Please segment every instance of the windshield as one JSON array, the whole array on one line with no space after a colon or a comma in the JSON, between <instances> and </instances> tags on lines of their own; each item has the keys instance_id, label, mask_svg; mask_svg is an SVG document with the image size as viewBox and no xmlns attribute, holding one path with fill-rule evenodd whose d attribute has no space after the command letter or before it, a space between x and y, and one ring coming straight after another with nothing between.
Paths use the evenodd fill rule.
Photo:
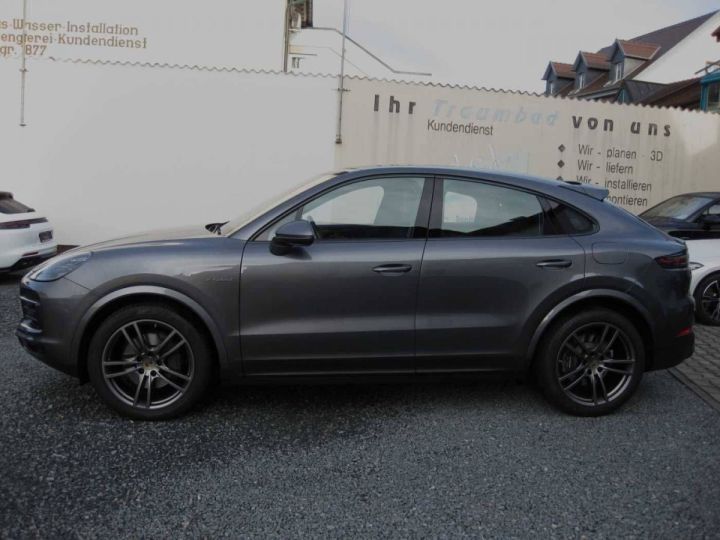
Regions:
<instances>
[{"instance_id":1,"label":"windshield","mask_svg":"<svg viewBox=\"0 0 720 540\"><path fill-rule=\"evenodd\" d=\"M266 200L240 215L234 219L229 221L221 226L220 233L224 235L229 234L238 229L279 205L308 189L338 175L339 173L326 174L326 173L296 185L278 195Z\"/></svg>"},{"instance_id":2,"label":"windshield","mask_svg":"<svg viewBox=\"0 0 720 540\"><path fill-rule=\"evenodd\" d=\"M682 195L671 198L648 210L640 216L644 218L669 218L681 220L685 220L711 202L712 198L689 195Z\"/></svg>"}]
</instances>

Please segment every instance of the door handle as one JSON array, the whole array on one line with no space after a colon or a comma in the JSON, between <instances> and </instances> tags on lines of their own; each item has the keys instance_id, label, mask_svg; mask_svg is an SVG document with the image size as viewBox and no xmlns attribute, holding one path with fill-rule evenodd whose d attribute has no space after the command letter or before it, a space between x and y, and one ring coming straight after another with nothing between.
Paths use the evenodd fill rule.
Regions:
<instances>
[{"instance_id":1,"label":"door handle","mask_svg":"<svg viewBox=\"0 0 720 540\"><path fill-rule=\"evenodd\" d=\"M373 268L373 271L380 274L389 275L398 275L403 274L409 272L412 268L412 266L407 264L385 264Z\"/></svg>"},{"instance_id":2,"label":"door handle","mask_svg":"<svg viewBox=\"0 0 720 540\"><path fill-rule=\"evenodd\" d=\"M572 261L565 259L554 259L552 260L545 260L537 262L535 266L542 268L567 268L572 265Z\"/></svg>"}]
</instances>

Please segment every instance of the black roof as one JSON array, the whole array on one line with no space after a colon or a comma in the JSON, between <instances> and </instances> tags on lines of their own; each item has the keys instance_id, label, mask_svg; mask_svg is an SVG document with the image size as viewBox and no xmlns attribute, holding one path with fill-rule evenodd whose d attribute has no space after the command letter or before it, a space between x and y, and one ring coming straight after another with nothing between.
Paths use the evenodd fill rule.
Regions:
<instances>
[{"instance_id":1,"label":"black roof","mask_svg":"<svg viewBox=\"0 0 720 540\"><path fill-rule=\"evenodd\" d=\"M9 192L1 191L0 192L0 198L13 198L13 194Z\"/></svg>"}]
</instances>

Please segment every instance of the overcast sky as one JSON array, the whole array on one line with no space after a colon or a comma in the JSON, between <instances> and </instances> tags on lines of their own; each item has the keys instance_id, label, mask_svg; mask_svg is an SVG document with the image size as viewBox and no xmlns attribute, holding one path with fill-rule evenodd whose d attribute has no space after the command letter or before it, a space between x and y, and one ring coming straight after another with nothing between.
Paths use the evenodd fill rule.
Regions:
<instances>
[{"instance_id":1,"label":"overcast sky","mask_svg":"<svg viewBox=\"0 0 720 540\"><path fill-rule=\"evenodd\" d=\"M541 78L549 60L573 62L579 50L595 51L612 43L615 38L627 39L719 9L719 0L350 0L349 34L397 69L433 72L433 79L456 83L499 88L541 91L545 88ZM315 25L341 27L343 0L315 0Z\"/></svg>"}]
</instances>

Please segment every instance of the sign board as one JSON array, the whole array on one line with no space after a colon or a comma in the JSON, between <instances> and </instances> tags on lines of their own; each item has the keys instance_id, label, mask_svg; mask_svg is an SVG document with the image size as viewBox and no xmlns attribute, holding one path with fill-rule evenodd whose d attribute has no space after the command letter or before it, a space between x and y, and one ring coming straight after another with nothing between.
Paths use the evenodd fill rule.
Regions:
<instances>
[{"instance_id":1,"label":"sign board","mask_svg":"<svg viewBox=\"0 0 720 540\"><path fill-rule=\"evenodd\" d=\"M336 149L336 164L341 167L381 164L434 164L509 171L602 185L610 189L610 201L637 214L672 195L691 191L720 190L720 115L684 110L601 103L499 91L361 79L348 79L343 116L343 144Z\"/></svg>"},{"instance_id":2,"label":"sign board","mask_svg":"<svg viewBox=\"0 0 720 540\"><path fill-rule=\"evenodd\" d=\"M229 2L225 0L205 0L201 2L179 2L175 0L124 0L120 2L108 2L93 0L3 0L0 4L0 60L18 58L24 54L28 59L77 59L105 62L136 62L211 67L231 67L251 69L282 69L284 52L283 41L285 10L284 0L266 0L252 3L251 10L245 2Z\"/></svg>"}]
</instances>

